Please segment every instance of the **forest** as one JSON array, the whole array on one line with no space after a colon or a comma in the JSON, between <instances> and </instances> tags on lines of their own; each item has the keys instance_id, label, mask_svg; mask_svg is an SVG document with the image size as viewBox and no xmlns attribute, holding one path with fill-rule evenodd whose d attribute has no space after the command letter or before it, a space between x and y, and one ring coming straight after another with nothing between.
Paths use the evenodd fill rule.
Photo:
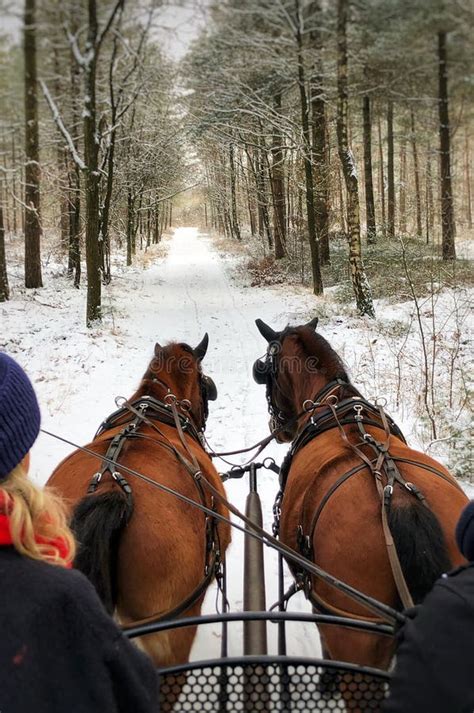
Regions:
<instances>
[{"instance_id":1,"label":"forest","mask_svg":"<svg viewBox=\"0 0 474 713\"><path fill-rule=\"evenodd\" d=\"M452 417L446 438L463 438L469 387L466 372L468 293L472 280L472 185L473 109L472 4L463 0L277 0L229 0L225 2L101 1L26 0L24 7L1 0L6 21L0 56L0 303L41 289L60 275L63 300L76 300L71 291L77 290L89 330L108 325L108 287L125 279L123 269L134 269L155 245L168 250L161 238L178 226L195 225L244 260L240 267L251 288L302 289L327 316L333 311L379 320L381 331L391 303L415 306L409 326L395 318L396 345L390 346L397 373L397 395L404 378L401 359L423 360L417 388L431 440L438 440L444 408ZM414 332L418 335L419 356L410 355L408 345ZM183 22L191 31L183 41ZM179 49L169 52L169 38ZM173 16L185 18L172 27ZM443 331L449 320L449 340Z\"/></svg>"}]
</instances>

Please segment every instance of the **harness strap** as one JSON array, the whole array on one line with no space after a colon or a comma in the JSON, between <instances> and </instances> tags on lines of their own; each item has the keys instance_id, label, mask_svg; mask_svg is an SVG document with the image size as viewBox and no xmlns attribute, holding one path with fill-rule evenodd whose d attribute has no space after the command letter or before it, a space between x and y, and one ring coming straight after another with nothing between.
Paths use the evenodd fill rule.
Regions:
<instances>
[{"instance_id":1,"label":"harness strap","mask_svg":"<svg viewBox=\"0 0 474 713\"><path fill-rule=\"evenodd\" d=\"M385 430L386 438L384 443L377 442L374 438L368 442L378 453L375 466L359 448L348 439L347 435L339 421L335 407L329 404L343 440L348 447L364 462L375 477L375 482L381 503L381 512L383 533L393 577L404 608L413 607L413 600L408 588L388 522L387 512L394 483L388 482L384 489L381 481L384 462L387 458L390 436L390 431L386 420L380 407L379 410ZM360 423L362 418L359 413L358 418ZM389 479L392 480L393 473Z\"/></svg>"},{"instance_id":2,"label":"harness strap","mask_svg":"<svg viewBox=\"0 0 474 713\"><path fill-rule=\"evenodd\" d=\"M152 442L166 448L175 455L178 460L192 476L202 504L207 507L205 495L198 474L202 475L198 462L187 443L184 434L184 429L190 424L195 432L198 432L190 420L185 418L178 412L175 398L169 398L169 403L155 402L164 407L170 420L164 423L175 426L181 442L191 459L192 463L178 450L162 430L144 414L150 404L149 399L139 399L131 403L124 398L123 406L115 415L121 416L131 412L135 417L134 421L127 424L112 440L107 451L101 471L94 476L86 493L91 494L96 491L103 474L108 471L124 491L131 497L132 491L124 477L116 470L112 470L109 464L109 459L116 462L123 448L127 438L147 438L144 434L134 433L141 423L145 423L160 435L165 441L157 441L151 438ZM163 612L158 612L127 625L124 629L177 617L189 610L203 594L213 577L218 575L221 563L219 546L215 546L218 539L215 518L206 515L206 553L205 576L183 602L171 610ZM214 498L211 497L211 509L214 510ZM102 428L103 423L98 432L108 430Z\"/></svg>"}]
</instances>

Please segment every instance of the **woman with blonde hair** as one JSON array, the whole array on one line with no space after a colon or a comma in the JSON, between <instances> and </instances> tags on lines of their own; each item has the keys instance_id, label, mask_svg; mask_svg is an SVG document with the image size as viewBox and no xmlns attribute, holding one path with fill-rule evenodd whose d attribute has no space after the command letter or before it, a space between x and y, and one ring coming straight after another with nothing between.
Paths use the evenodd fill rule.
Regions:
<instances>
[{"instance_id":1,"label":"woman with blonde hair","mask_svg":"<svg viewBox=\"0 0 474 713\"><path fill-rule=\"evenodd\" d=\"M96 713L149 713L157 711L157 682L155 670L148 658L127 640L106 613L93 587L81 573L71 569L75 551L74 539L68 527L62 503L51 491L38 489L28 478L29 452L40 430L40 411L32 385L22 368L4 353L0 353L0 707L1 713Z\"/></svg>"}]
</instances>

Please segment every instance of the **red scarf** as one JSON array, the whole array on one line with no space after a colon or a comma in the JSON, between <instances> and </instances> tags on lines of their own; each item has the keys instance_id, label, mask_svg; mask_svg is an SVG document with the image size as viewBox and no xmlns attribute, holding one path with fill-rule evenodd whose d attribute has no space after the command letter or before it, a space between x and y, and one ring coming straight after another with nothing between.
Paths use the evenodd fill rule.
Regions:
<instances>
[{"instance_id":1,"label":"red scarf","mask_svg":"<svg viewBox=\"0 0 474 713\"><path fill-rule=\"evenodd\" d=\"M68 557L69 553L69 549L66 541L62 538L46 538L38 535L34 538L38 544L47 544L52 546L56 549L63 560L67 562L66 567L71 569L72 563ZM0 511L0 546L9 546L13 545L13 542L10 529L10 519L8 515ZM4 503L4 498L3 499L0 494L0 508L5 510Z\"/></svg>"}]
</instances>

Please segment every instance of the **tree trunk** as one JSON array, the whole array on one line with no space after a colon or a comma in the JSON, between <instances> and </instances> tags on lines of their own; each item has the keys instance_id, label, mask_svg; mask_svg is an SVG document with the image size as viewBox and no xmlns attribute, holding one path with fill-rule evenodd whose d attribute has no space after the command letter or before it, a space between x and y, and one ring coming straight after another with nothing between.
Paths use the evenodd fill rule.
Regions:
<instances>
[{"instance_id":1,"label":"tree trunk","mask_svg":"<svg viewBox=\"0 0 474 713\"><path fill-rule=\"evenodd\" d=\"M236 176L234 156L234 147L231 143L229 150L230 182L231 196L231 214L232 234L237 240L241 240L240 228L238 218L236 194Z\"/></svg>"},{"instance_id":2,"label":"tree trunk","mask_svg":"<svg viewBox=\"0 0 474 713\"><path fill-rule=\"evenodd\" d=\"M406 193L406 141L403 139L400 144L400 159L399 182L399 232L401 235L405 235L407 231Z\"/></svg>"},{"instance_id":3,"label":"tree trunk","mask_svg":"<svg viewBox=\"0 0 474 713\"><path fill-rule=\"evenodd\" d=\"M58 142L56 151L57 171L57 193L59 205L61 245L62 250L68 250L69 244L69 232L70 228L69 221L69 177L68 154L67 148L63 146L62 137ZM55 45L53 48L53 64L55 76L54 88L57 104L62 92L62 77L59 62L58 53L58 49Z\"/></svg>"},{"instance_id":4,"label":"tree trunk","mask_svg":"<svg viewBox=\"0 0 474 713\"><path fill-rule=\"evenodd\" d=\"M276 118L273 125L271 155L272 153L272 167L271 174L273 204L274 242L275 259L279 260L285 256L286 232L286 211L285 188L285 177L284 162L283 141L282 134L277 124ZM274 103L275 113L278 114L281 110L281 94L274 95Z\"/></svg>"},{"instance_id":5,"label":"tree trunk","mask_svg":"<svg viewBox=\"0 0 474 713\"><path fill-rule=\"evenodd\" d=\"M366 94L363 98L363 130L364 162L365 193L366 209L366 225L367 243L375 243L376 237L375 205L374 200L372 161L372 129L371 116L370 97Z\"/></svg>"},{"instance_id":6,"label":"tree trunk","mask_svg":"<svg viewBox=\"0 0 474 713\"><path fill-rule=\"evenodd\" d=\"M296 30L298 74L298 81L300 97L301 118L304 146L304 165L306 189L306 201L308 233L311 255L313 283L313 293L318 295L323 293L323 285L321 272L320 243L316 228L314 190L311 154L311 140L309 120L309 110L306 92L306 83L303 52L303 42L301 30L302 17L299 0L295 0Z\"/></svg>"},{"instance_id":7,"label":"tree trunk","mask_svg":"<svg viewBox=\"0 0 474 713\"><path fill-rule=\"evenodd\" d=\"M74 275L74 286L79 289L81 277L80 218L81 210L81 181L80 170L77 164L72 161L68 161L69 207L69 239L68 272L70 276ZM79 69L75 61L71 50L70 63L70 94L72 119L71 124L76 131L80 124L80 112L78 104L79 84ZM73 132L72 139L76 150L78 150L78 139Z\"/></svg>"},{"instance_id":8,"label":"tree trunk","mask_svg":"<svg viewBox=\"0 0 474 713\"><path fill-rule=\"evenodd\" d=\"M126 235L126 239L127 255L126 262L127 266L132 266L132 257L133 251L132 247L133 241L134 223L135 219L134 210L134 201L130 188L127 194L127 214Z\"/></svg>"},{"instance_id":9,"label":"tree trunk","mask_svg":"<svg viewBox=\"0 0 474 713\"><path fill-rule=\"evenodd\" d=\"M159 205L155 205L154 211L153 218L154 216L153 225L153 244L158 244L161 237L159 228L160 224L160 216ZM207 226L207 210L206 212L206 228Z\"/></svg>"},{"instance_id":10,"label":"tree trunk","mask_svg":"<svg viewBox=\"0 0 474 713\"><path fill-rule=\"evenodd\" d=\"M5 247L5 232L4 223L3 204L0 204L0 303L9 300L9 288L6 262Z\"/></svg>"},{"instance_id":11,"label":"tree trunk","mask_svg":"<svg viewBox=\"0 0 474 713\"><path fill-rule=\"evenodd\" d=\"M472 229L473 225L472 213L471 192L471 183L470 160L470 150L469 143L468 130L466 126L465 133L465 172L466 194L466 214L468 226L469 229Z\"/></svg>"},{"instance_id":12,"label":"tree trunk","mask_svg":"<svg viewBox=\"0 0 474 713\"><path fill-rule=\"evenodd\" d=\"M16 150L15 131L12 131L11 145L12 153L12 190L14 198L12 207L13 209L13 232L15 236L17 232L17 219L16 182Z\"/></svg>"},{"instance_id":13,"label":"tree trunk","mask_svg":"<svg viewBox=\"0 0 474 713\"><path fill-rule=\"evenodd\" d=\"M343 237L348 238L347 233L348 231L346 223L346 218L344 198L343 184L340 167L337 171L338 183L339 205L339 213L341 230Z\"/></svg>"},{"instance_id":14,"label":"tree trunk","mask_svg":"<svg viewBox=\"0 0 474 713\"><path fill-rule=\"evenodd\" d=\"M258 232L263 241L265 240L265 233L267 238L270 250L273 248L273 243L270 223L268 202L265 181L265 167L264 158L265 148L256 151L254 171L257 191L258 211Z\"/></svg>"},{"instance_id":15,"label":"tree trunk","mask_svg":"<svg viewBox=\"0 0 474 713\"><path fill-rule=\"evenodd\" d=\"M395 182L394 159L394 141L393 118L393 101L389 99L387 111L387 184L388 182L387 191L388 214L387 217L387 234L389 238L395 238Z\"/></svg>"},{"instance_id":16,"label":"tree trunk","mask_svg":"<svg viewBox=\"0 0 474 713\"><path fill-rule=\"evenodd\" d=\"M319 234L321 264L328 264L330 260L329 231L329 179L327 141L326 101L324 90L322 57L323 43L320 27L320 18L319 16L311 33L311 40L315 53L315 57L310 86L312 117L312 155L314 171L315 194L314 199L316 222L316 229ZM313 0L311 7L313 13L321 13L320 0Z\"/></svg>"},{"instance_id":17,"label":"tree trunk","mask_svg":"<svg viewBox=\"0 0 474 713\"><path fill-rule=\"evenodd\" d=\"M349 237L349 261L353 286L357 307L360 314L375 317L371 291L365 272L362 260L360 230L360 221L358 183L357 173L353 155L349 145L348 136L348 69L347 46L347 28L348 0L338 0L337 33L338 52L337 57L337 86L338 90L337 109L337 126L338 148L347 191L347 217Z\"/></svg>"},{"instance_id":18,"label":"tree trunk","mask_svg":"<svg viewBox=\"0 0 474 713\"><path fill-rule=\"evenodd\" d=\"M90 54L84 67L84 110L83 115L85 170L86 225L85 236L86 242L87 286L87 299L86 320L87 326L92 326L94 322L101 319L101 289L100 266L99 231L99 214L100 202L99 197L98 144L96 140L96 80L97 58L97 36L98 32L96 0L88 0L89 21L87 42Z\"/></svg>"},{"instance_id":19,"label":"tree trunk","mask_svg":"<svg viewBox=\"0 0 474 713\"><path fill-rule=\"evenodd\" d=\"M415 117L413 109L411 109L411 137L413 161L414 170L415 188L416 218L416 226L417 236L421 238L423 233L422 224L422 207L421 196L420 177L418 156L415 126Z\"/></svg>"},{"instance_id":20,"label":"tree trunk","mask_svg":"<svg viewBox=\"0 0 474 713\"><path fill-rule=\"evenodd\" d=\"M24 23L24 53L25 75L25 229L25 287L30 288L37 288L42 287L41 261L40 244L41 240L40 203L40 178L37 88L36 55L36 0L25 0Z\"/></svg>"},{"instance_id":21,"label":"tree trunk","mask_svg":"<svg viewBox=\"0 0 474 713\"><path fill-rule=\"evenodd\" d=\"M431 153L431 148L429 143L427 148L426 171L426 197L425 201L426 205L426 243L429 243L434 231L434 204L432 182Z\"/></svg>"},{"instance_id":22,"label":"tree trunk","mask_svg":"<svg viewBox=\"0 0 474 713\"><path fill-rule=\"evenodd\" d=\"M449 108L446 38L446 32L438 32L438 41L439 81L439 129L440 145L441 201L442 247L442 254L443 260L451 260L456 258L455 245L455 226L452 188Z\"/></svg>"},{"instance_id":23,"label":"tree trunk","mask_svg":"<svg viewBox=\"0 0 474 713\"><path fill-rule=\"evenodd\" d=\"M386 231L386 217L385 194L385 186L384 163L384 158L382 138L381 121L379 117L378 122L378 133L379 155L379 190L381 206L381 215L382 231L384 235Z\"/></svg>"},{"instance_id":24,"label":"tree trunk","mask_svg":"<svg viewBox=\"0 0 474 713\"><path fill-rule=\"evenodd\" d=\"M249 223L252 237L256 235L256 218L253 199L253 193L251 190L249 178L249 171L250 161L247 148L245 151L247 156L246 166L243 174L244 178L246 195L247 199L247 203L249 218Z\"/></svg>"}]
</instances>

